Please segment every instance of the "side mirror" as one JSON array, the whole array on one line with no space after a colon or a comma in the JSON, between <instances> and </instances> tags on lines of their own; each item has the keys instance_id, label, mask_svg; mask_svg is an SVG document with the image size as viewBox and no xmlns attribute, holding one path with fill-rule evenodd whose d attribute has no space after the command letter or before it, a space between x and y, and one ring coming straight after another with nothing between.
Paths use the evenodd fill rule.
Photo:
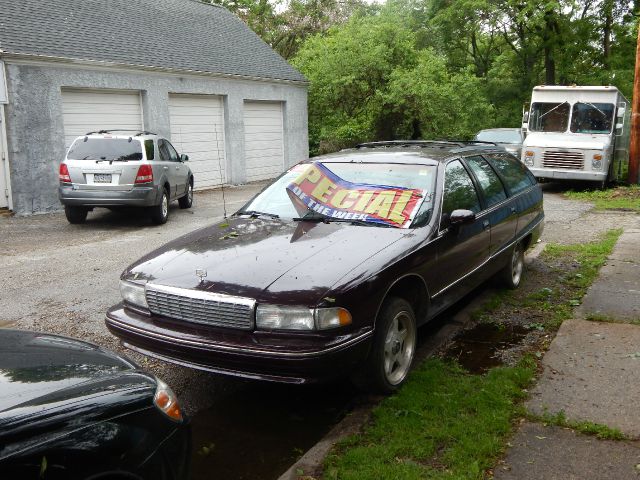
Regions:
<instances>
[{"instance_id":1,"label":"side mirror","mask_svg":"<svg viewBox=\"0 0 640 480\"><path fill-rule=\"evenodd\" d=\"M456 209L450 214L449 221L450 226L458 226L466 224L474 223L476 217L475 213L469 210L461 209Z\"/></svg>"},{"instance_id":2,"label":"side mirror","mask_svg":"<svg viewBox=\"0 0 640 480\"><path fill-rule=\"evenodd\" d=\"M626 108L624 107L619 107L617 113L617 117L619 118L623 118L625 114L626 110Z\"/></svg>"},{"instance_id":3,"label":"side mirror","mask_svg":"<svg viewBox=\"0 0 640 480\"><path fill-rule=\"evenodd\" d=\"M184 154L181 154L180 156L180 160L181 162L185 162L189 160L189 159L188 155Z\"/></svg>"}]
</instances>

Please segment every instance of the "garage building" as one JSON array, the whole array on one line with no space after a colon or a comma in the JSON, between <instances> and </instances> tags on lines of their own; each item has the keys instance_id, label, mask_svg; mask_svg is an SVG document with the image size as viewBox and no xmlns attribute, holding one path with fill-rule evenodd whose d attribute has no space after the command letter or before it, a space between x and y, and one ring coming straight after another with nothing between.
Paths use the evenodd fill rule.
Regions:
<instances>
[{"instance_id":1,"label":"garage building","mask_svg":"<svg viewBox=\"0 0 640 480\"><path fill-rule=\"evenodd\" d=\"M279 175L284 169L308 156L307 110L307 80L227 9L191 0L29 0L0 0L0 187L0 208L10 208L20 215L61 209L57 198L58 166L74 138L90 131L106 129L147 130L169 137L179 152L188 154L197 189L269 179Z\"/></svg>"}]
</instances>

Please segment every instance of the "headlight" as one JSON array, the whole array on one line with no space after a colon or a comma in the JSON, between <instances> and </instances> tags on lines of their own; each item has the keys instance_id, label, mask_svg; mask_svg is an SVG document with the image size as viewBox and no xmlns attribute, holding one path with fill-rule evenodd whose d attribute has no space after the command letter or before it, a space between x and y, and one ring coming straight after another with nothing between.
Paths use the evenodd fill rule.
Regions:
<instances>
[{"instance_id":1,"label":"headlight","mask_svg":"<svg viewBox=\"0 0 640 480\"><path fill-rule=\"evenodd\" d=\"M535 153L534 151L525 151L524 159L524 163L528 166L532 166L534 165Z\"/></svg>"},{"instance_id":2,"label":"headlight","mask_svg":"<svg viewBox=\"0 0 640 480\"><path fill-rule=\"evenodd\" d=\"M134 283L126 280L120 280L120 289L121 295L124 301L131 304L148 309L148 305L146 299L145 292L145 288L143 284Z\"/></svg>"},{"instance_id":3,"label":"headlight","mask_svg":"<svg viewBox=\"0 0 640 480\"><path fill-rule=\"evenodd\" d=\"M297 306L259 305L256 310L256 324L257 328L265 329L300 330L314 330L314 325L313 310L305 307Z\"/></svg>"},{"instance_id":4,"label":"headlight","mask_svg":"<svg viewBox=\"0 0 640 480\"><path fill-rule=\"evenodd\" d=\"M256 327L261 329L278 330L304 330L309 331L330 329L350 325L352 322L351 314L344 308L320 308L314 310L306 307L298 306L258 305L256 312Z\"/></svg>"},{"instance_id":5,"label":"headlight","mask_svg":"<svg viewBox=\"0 0 640 480\"><path fill-rule=\"evenodd\" d=\"M161 379L156 378L157 386L153 401L157 408L164 414L173 420L181 422L183 418L178 402L177 397L170 387L160 380Z\"/></svg>"},{"instance_id":6,"label":"headlight","mask_svg":"<svg viewBox=\"0 0 640 480\"><path fill-rule=\"evenodd\" d=\"M595 154L592 159L592 169L596 170L600 170L602 167L602 155L598 154Z\"/></svg>"}]
</instances>

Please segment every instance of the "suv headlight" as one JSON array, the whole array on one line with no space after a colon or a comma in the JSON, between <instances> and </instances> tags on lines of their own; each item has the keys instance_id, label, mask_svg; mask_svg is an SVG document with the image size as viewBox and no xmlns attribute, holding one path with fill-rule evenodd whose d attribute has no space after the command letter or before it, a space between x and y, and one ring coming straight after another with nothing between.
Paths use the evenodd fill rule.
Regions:
<instances>
[{"instance_id":1,"label":"suv headlight","mask_svg":"<svg viewBox=\"0 0 640 480\"><path fill-rule=\"evenodd\" d=\"M533 166L534 164L535 156L535 152L533 151L525 151L524 157L524 161L525 165L529 166Z\"/></svg>"},{"instance_id":2,"label":"suv headlight","mask_svg":"<svg viewBox=\"0 0 640 480\"><path fill-rule=\"evenodd\" d=\"M256 313L256 327L260 329L275 330L301 330L305 331L322 330L330 329L342 326L350 325L352 320L349 312L343 308L326 308L312 309L302 306L286 306L262 304L257 306Z\"/></svg>"},{"instance_id":3,"label":"suv headlight","mask_svg":"<svg viewBox=\"0 0 640 480\"><path fill-rule=\"evenodd\" d=\"M135 283L130 281L124 280L120 280L120 289L121 295L124 301L130 304L147 309L148 309L148 305L146 300L145 289L144 284Z\"/></svg>"}]
</instances>

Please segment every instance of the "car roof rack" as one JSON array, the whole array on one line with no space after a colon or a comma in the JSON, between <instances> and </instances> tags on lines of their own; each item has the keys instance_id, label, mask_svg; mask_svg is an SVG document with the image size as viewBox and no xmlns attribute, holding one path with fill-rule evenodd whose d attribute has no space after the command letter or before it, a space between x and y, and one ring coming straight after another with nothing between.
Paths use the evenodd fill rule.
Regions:
<instances>
[{"instance_id":1,"label":"car roof rack","mask_svg":"<svg viewBox=\"0 0 640 480\"><path fill-rule=\"evenodd\" d=\"M368 142L356 145L355 149L365 148L388 147L409 147L413 146L424 147L447 148L456 146L459 147L464 147L476 145L498 146L495 142L471 140L392 140L390 141Z\"/></svg>"},{"instance_id":2,"label":"car roof rack","mask_svg":"<svg viewBox=\"0 0 640 480\"><path fill-rule=\"evenodd\" d=\"M150 135L157 135L156 133L148 131L138 131L134 129L107 129L109 130L104 129L106 130L101 130L89 132L84 135L88 135L97 134L105 134L115 132L138 132L133 136Z\"/></svg>"}]
</instances>

